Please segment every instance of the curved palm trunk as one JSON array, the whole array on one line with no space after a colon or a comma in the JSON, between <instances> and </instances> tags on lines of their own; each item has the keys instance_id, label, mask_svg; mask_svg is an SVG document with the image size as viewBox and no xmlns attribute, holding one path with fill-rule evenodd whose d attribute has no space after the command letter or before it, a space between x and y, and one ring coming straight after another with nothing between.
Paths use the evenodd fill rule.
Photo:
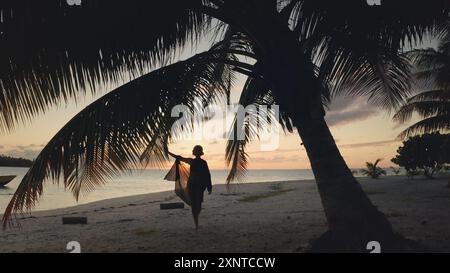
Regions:
<instances>
[{"instance_id":1,"label":"curved palm trunk","mask_svg":"<svg viewBox=\"0 0 450 273\"><path fill-rule=\"evenodd\" d=\"M294 124L298 131L309 158L328 223L329 229L313 246L312 251L367 251L366 246L369 241L379 241L383 250L395 249L395 237L391 225L384 214L379 211L371 202L362 189L359 183L354 177L340 153L324 118L324 111L321 99L321 93L317 81L311 73L312 69L308 65L302 64L302 56L298 54L299 50L295 49L291 50L283 43L283 50L272 50L277 53L272 55L267 59L262 72L273 89L281 108L290 113ZM304 75L311 75L309 79Z\"/></svg>"},{"instance_id":2,"label":"curved palm trunk","mask_svg":"<svg viewBox=\"0 0 450 273\"><path fill-rule=\"evenodd\" d=\"M311 163L328 223L329 229L313 246L312 251L367 251L366 246L369 241L379 241L383 250L393 250L397 244L391 225L387 219L371 202L349 169L339 151L324 118L324 111L321 99L321 87L314 75L314 68L307 53L293 33L283 26L283 22L277 22L277 17L273 20L260 20L257 25L249 25L250 36L257 41L260 68L258 72L270 86L282 110L288 112L293 119L294 125L298 130Z\"/></svg>"},{"instance_id":3,"label":"curved palm trunk","mask_svg":"<svg viewBox=\"0 0 450 273\"><path fill-rule=\"evenodd\" d=\"M368 241L379 241L382 247L393 250L394 244L394 238L391 226L386 217L374 206L366 195L346 164L337 147L329 129L323 117L295 123L308 155L315 178L330 230L320 238L313 247L313 251L365 251Z\"/></svg>"}]
</instances>

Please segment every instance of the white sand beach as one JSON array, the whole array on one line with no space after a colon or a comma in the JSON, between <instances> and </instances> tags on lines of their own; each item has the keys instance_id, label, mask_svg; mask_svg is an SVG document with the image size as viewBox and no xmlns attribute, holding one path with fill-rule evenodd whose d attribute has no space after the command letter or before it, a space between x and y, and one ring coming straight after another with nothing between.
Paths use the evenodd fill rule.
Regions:
<instances>
[{"instance_id":1,"label":"white sand beach","mask_svg":"<svg viewBox=\"0 0 450 273\"><path fill-rule=\"evenodd\" d=\"M229 194L224 185L214 185L213 195L205 195L199 230L195 230L189 208L169 210L160 210L159 203L180 201L173 192L166 192L112 199L58 210L34 212L31 216L20 220L22 228L0 231L0 252L66 252L66 244L70 241L80 241L82 252L301 252L305 250L310 240L319 237L326 229L326 222L314 181L290 181L286 182L259 183L234 185ZM422 178L411 180L401 176L391 176L376 180L365 178L359 179L365 190L375 204L388 216L396 231L427 246L431 251L442 252L450 252L450 219L448 210L450 206L450 188L446 187L448 179L426 180ZM87 225L62 225L62 216L86 216L89 220Z\"/></svg>"}]
</instances>

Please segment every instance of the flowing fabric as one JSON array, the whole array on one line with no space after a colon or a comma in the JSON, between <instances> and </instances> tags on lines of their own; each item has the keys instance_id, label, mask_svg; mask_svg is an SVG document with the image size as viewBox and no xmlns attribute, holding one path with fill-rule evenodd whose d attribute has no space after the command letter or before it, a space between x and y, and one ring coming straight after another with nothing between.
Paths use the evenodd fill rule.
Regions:
<instances>
[{"instance_id":1,"label":"flowing fabric","mask_svg":"<svg viewBox=\"0 0 450 273\"><path fill-rule=\"evenodd\" d=\"M189 166L177 160L163 179L170 181L175 181L175 191L176 195L180 197L184 202L190 206L191 204L190 196L189 192L188 183L190 172Z\"/></svg>"}]
</instances>

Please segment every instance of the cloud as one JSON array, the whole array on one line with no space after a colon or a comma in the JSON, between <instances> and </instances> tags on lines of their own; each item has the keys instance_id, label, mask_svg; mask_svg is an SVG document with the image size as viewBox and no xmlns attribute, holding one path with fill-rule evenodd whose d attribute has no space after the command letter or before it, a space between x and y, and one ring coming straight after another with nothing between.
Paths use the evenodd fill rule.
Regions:
<instances>
[{"instance_id":1,"label":"cloud","mask_svg":"<svg viewBox=\"0 0 450 273\"><path fill-rule=\"evenodd\" d=\"M385 146L383 145L399 142L396 140L384 140L382 141L377 141L371 142L359 143L347 144L339 145L339 147L344 148L355 148L368 147L372 147Z\"/></svg>"},{"instance_id":2,"label":"cloud","mask_svg":"<svg viewBox=\"0 0 450 273\"><path fill-rule=\"evenodd\" d=\"M379 113L379 111L376 106L371 105L366 102L364 98L360 97L355 98L347 97L336 97L333 101L326 113L326 119L327 123L330 127L335 126L345 125L356 121L360 121L365 120Z\"/></svg>"},{"instance_id":3,"label":"cloud","mask_svg":"<svg viewBox=\"0 0 450 273\"><path fill-rule=\"evenodd\" d=\"M29 159L31 160L36 158L40 151L41 150L22 149L14 149L12 150L2 151L2 154L8 155L8 156L24 158Z\"/></svg>"},{"instance_id":4,"label":"cloud","mask_svg":"<svg viewBox=\"0 0 450 273\"><path fill-rule=\"evenodd\" d=\"M44 146L42 143L41 145L35 144L30 144L26 145L20 145L12 146L15 148L20 150L35 149L40 149L44 147Z\"/></svg>"},{"instance_id":5,"label":"cloud","mask_svg":"<svg viewBox=\"0 0 450 273\"><path fill-rule=\"evenodd\" d=\"M30 144L26 145L14 145L0 146L1 152L0 150L0 154L2 154L15 157L19 157L29 159L33 159L37 157L37 156L44 146L45 145L35 144Z\"/></svg>"}]
</instances>

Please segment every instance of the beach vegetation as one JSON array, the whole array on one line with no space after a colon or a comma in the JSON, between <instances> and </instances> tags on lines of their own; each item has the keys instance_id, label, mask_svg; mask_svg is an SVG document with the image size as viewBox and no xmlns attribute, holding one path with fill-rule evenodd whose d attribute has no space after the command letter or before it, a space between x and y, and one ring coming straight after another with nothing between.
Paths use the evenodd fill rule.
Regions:
<instances>
[{"instance_id":1,"label":"beach vegetation","mask_svg":"<svg viewBox=\"0 0 450 273\"><path fill-rule=\"evenodd\" d=\"M392 172L396 175L400 175L399 174L401 170L401 168L397 168L392 166L390 168Z\"/></svg>"},{"instance_id":2,"label":"beach vegetation","mask_svg":"<svg viewBox=\"0 0 450 273\"><path fill-rule=\"evenodd\" d=\"M374 179L378 179L381 175L386 175L386 171L382 168L377 165L382 161L382 159L378 159L374 161L376 162L366 162L366 169L362 169L361 172L364 175L370 177Z\"/></svg>"},{"instance_id":3,"label":"beach vegetation","mask_svg":"<svg viewBox=\"0 0 450 273\"><path fill-rule=\"evenodd\" d=\"M10 156L0 155L0 166L5 167L29 167L33 164L32 160L27 159L19 157L19 158Z\"/></svg>"},{"instance_id":4,"label":"beach vegetation","mask_svg":"<svg viewBox=\"0 0 450 273\"><path fill-rule=\"evenodd\" d=\"M420 172L427 178L433 178L435 174L444 168L446 164L450 164L450 134L440 134L439 132L435 132L411 137L407 140L403 142L403 146L400 146L397 151L397 155L391 159L392 162L406 169L406 171L411 173Z\"/></svg>"},{"instance_id":5,"label":"beach vegetation","mask_svg":"<svg viewBox=\"0 0 450 273\"><path fill-rule=\"evenodd\" d=\"M406 176L410 179L415 179L413 178L419 175L422 175L422 171L415 169L410 169L412 170L407 170L406 172Z\"/></svg>"}]
</instances>

